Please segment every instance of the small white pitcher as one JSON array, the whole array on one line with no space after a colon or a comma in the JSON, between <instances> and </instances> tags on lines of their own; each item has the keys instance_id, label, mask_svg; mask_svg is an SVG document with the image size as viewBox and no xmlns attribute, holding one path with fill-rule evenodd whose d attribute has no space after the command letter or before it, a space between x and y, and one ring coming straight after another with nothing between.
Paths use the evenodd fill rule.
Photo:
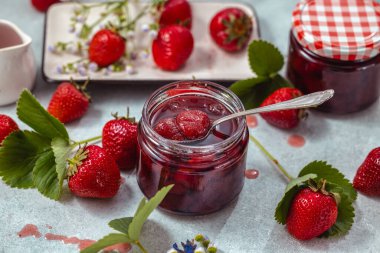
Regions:
<instances>
[{"instance_id":1,"label":"small white pitcher","mask_svg":"<svg viewBox=\"0 0 380 253\"><path fill-rule=\"evenodd\" d=\"M36 77L36 66L34 56L31 47L32 39L18 28L16 25L8 21L0 19L0 106L15 102L18 98L21 91L25 88L32 89L34 85Z\"/></svg>"}]
</instances>

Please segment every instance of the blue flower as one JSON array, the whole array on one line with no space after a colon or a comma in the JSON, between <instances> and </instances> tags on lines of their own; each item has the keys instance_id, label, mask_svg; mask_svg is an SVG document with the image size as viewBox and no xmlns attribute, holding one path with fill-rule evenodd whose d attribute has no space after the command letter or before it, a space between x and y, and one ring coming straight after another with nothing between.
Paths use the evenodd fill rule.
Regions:
<instances>
[{"instance_id":1,"label":"blue flower","mask_svg":"<svg viewBox=\"0 0 380 253\"><path fill-rule=\"evenodd\" d=\"M179 248L177 244L178 243L173 244L173 248L176 250L178 251L176 252L183 253L194 253L194 252L197 247L197 245L192 241L187 240L186 244L182 242L181 243L183 250L179 249Z\"/></svg>"}]
</instances>

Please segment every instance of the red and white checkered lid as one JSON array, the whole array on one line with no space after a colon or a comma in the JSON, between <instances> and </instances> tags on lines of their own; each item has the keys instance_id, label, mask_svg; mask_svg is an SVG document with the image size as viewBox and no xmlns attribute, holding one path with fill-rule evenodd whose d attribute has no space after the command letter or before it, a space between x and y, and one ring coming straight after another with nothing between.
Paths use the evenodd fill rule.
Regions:
<instances>
[{"instance_id":1,"label":"red and white checkered lid","mask_svg":"<svg viewBox=\"0 0 380 253\"><path fill-rule=\"evenodd\" d=\"M297 6L293 13L293 34L302 46L319 55L325 57L339 60L348 61L362 60L372 58L380 53L380 4L372 0L302 0Z\"/></svg>"}]
</instances>

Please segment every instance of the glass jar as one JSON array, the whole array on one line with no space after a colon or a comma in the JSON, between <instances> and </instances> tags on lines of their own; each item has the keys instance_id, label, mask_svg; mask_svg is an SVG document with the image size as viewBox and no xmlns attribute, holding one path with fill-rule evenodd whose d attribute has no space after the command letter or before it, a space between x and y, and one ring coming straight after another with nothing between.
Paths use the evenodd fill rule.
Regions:
<instances>
[{"instance_id":1,"label":"glass jar","mask_svg":"<svg viewBox=\"0 0 380 253\"><path fill-rule=\"evenodd\" d=\"M188 215L201 215L211 213L219 210L238 197L244 183L244 172L246 168L246 159L249 133L246 124L245 118L235 119L217 129L220 136L212 135L204 142L193 144L183 144L164 138L154 131L154 125L161 114L175 114L182 109L200 108L211 116L219 117L244 110L243 105L236 95L226 88L211 82L195 81L183 81L167 85L157 90L147 101L144 107L138 130L139 160L137 174L137 181L145 197L150 198L162 187L171 184L175 185L160 205L162 209L179 214Z\"/></svg>"},{"instance_id":2,"label":"glass jar","mask_svg":"<svg viewBox=\"0 0 380 253\"><path fill-rule=\"evenodd\" d=\"M317 109L322 111L340 114L355 112L366 108L376 101L380 94L380 56L379 52L380 46L380 5L372 0L357 0L353 1L337 0L333 1L317 0L306 0L300 2L293 13L293 25L290 35L290 42L287 69L287 76L291 82L305 94L328 89L335 89L335 96Z\"/></svg>"}]
</instances>

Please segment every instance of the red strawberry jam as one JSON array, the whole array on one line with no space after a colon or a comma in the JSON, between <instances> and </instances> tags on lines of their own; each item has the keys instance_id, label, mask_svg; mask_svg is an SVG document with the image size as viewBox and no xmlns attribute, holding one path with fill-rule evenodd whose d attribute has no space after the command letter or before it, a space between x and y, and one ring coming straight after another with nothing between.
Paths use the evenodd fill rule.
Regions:
<instances>
[{"instance_id":1,"label":"red strawberry jam","mask_svg":"<svg viewBox=\"0 0 380 253\"><path fill-rule=\"evenodd\" d=\"M196 81L187 81L167 85L154 93L148 100L144 107L143 116L139 125L139 149L140 159L137 174L138 183L143 193L150 199L161 187L171 184L175 185L161 204L161 208L173 212L186 215L198 215L210 213L219 210L237 197L243 186L248 140L248 133L245 118L228 121L221 124L203 140L188 144L180 144L177 140L196 139L205 134L213 121L221 117L243 110L243 106L238 98L228 89L213 83Z\"/></svg>"}]
</instances>

